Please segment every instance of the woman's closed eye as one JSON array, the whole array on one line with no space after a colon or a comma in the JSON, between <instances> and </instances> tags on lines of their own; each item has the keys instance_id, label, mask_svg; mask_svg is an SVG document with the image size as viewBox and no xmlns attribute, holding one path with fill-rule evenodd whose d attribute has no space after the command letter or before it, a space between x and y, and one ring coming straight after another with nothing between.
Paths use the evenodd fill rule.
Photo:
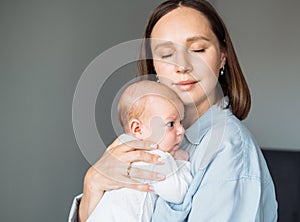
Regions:
<instances>
[{"instance_id":1,"label":"woman's closed eye","mask_svg":"<svg viewBox=\"0 0 300 222\"><path fill-rule=\"evenodd\" d=\"M207 45L202 43L195 42L195 43L190 46L189 49L190 52L199 53L205 52L205 50L207 47Z\"/></svg>"},{"instance_id":2,"label":"woman's closed eye","mask_svg":"<svg viewBox=\"0 0 300 222\"><path fill-rule=\"evenodd\" d=\"M161 55L161 58L164 59L169 58L174 54L168 54L164 55Z\"/></svg>"},{"instance_id":3,"label":"woman's closed eye","mask_svg":"<svg viewBox=\"0 0 300 222\"><path fill-rule=\"evenodd\" d=\"M205 52L205 47L201 47L203 46L199 47L191 47L189 50L190 52L195 53L200 53Z\"/></svg>"},{"instance_id":4,"label":"woman's closed eye","mask_svg":"<svg viewBox=\"0 0 300 222\"><path fill-rule=\"evenodd\" d=\"M193 49L195 50L191 50L191 51L197 53L206 51L203 49Z\"/></svg>"},{"instance_id":5,"label":"woman's closed eye","mask_svg":"<svg viewBox=\"0 0 300 222\"><path fill-rule=\"evenodd\" d=\"M172 57L175 51L172 47L159 47L158 49L154 50L154 56L158 56L161 59L166 59Z\"/></svg>"}]
</instances>

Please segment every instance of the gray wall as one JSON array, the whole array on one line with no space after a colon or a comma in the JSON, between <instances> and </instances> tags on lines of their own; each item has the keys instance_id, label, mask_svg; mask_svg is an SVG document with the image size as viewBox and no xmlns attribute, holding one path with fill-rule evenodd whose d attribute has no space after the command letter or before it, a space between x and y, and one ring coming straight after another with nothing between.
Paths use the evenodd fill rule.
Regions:
<instances>
[{"instance_id":1,"label":"gray wall","mask_svg":"<svg viewBox=\"0 0 300 222\"><path fill-rule=\"evenodd\" d=\"M284 1L276 0L259 1L261 0L243 1L225 0L227 1L216 0L214 4L224 19L229 29L241 63L247 79L249 83L252 94L253 104L251 112L245 123L252 132L261 146L274 149L300 150L300 119L299 115L300 111L300 104L299 100L300 92L300 52L300 32L298 23L300 20L300 2L295 0L288 0Z\"/></svg>"},{"instance_id":2,"label":"gray wall","mask_svg":"<svg viewBox=\"0 0 300 222\"><path fill-rule=\"evenodd\" d=\"M120 0L110 1L90 0L86 1L80 0L1 0L0 5L0 97L1 104L0 113L0 194L1 198L0 205L1 221L16 221L41 222L66 221L71 202L75 194L81 193L83 176L89 165L82 155L76 143L72 127L72 102L74 90L78 80L83 71L90 62L103 51L121 42L141 37L149 12L161 1Z\"/></svg>"},{"instance_id":3,"label":"gray wall","mask_svg":"<svg viewBox=\"0 0 300 222\"><path fill-rule=\"evenodd\" d=\"M1 103L0 114L0 174L1 178L0 189L0 213L2 221L66 221L73 196L81 192L83 176L89 165L82 155L76 143L72 127L72 102L74 90L80 76L88 64L103 51L119 43L141 37L149 13L160 1L120 0L112 1L54 0L50 1L40 0L2 0L0 4L0 98ZM299 30L296 30L300 7L298 1L283 2L279 1L252 1L244 2L228 1L214 1L229 27L253 94L253 109L246 123L262 146L277 148L299 149L299 119L296 114L300 113L299 103L296 97L299 93L299 43ZM109 104L112 97L104 96L107 98L97 103L96 111L101 114L110 113L102 109L105 104ZM113 139L112 131L99 126L99 131L103 133L107 144ZM134 66L129 65L124 73L134 73ZM109 124L109 118L104 118L103 126ZM108 80L114 82L117 77Z\"/></svg>"}]
</instances>

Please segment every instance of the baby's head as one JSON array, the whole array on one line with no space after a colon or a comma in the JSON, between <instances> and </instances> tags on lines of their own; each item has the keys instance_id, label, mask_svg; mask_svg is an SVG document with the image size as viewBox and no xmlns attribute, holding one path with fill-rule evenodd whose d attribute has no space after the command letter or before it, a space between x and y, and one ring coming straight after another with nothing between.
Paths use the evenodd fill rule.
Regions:
<instances>
[{"instance_id":1,"label":"baby's head","mask_svg":"<svg viewBox=\"0 0 300 222\"><path fill-rule=\"evenodd\" d=\"M149 140L158 144L161 150L171 153L178 149L184 134L184 129L180 123L184 116L184 106L181 100L175 92L166 86L162 84L147 80L143 80L134 83L128 86L121 95L118 106L118 111L120 122L123 128L124 132L142 140Z\"/></svg>"}]
</instances>

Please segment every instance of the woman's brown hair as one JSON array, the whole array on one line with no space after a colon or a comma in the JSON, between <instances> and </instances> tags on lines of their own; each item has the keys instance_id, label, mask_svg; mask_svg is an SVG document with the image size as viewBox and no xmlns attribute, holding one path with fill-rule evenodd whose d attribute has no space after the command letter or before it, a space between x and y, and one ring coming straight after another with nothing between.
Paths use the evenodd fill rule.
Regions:
<instances>
[{"instance_id":1,"label":"woman's brown hair","mask_svg":"<svg viewBox=\"0 0 300 222\"><path fill-rule=\"evenodd\" d=\"M224 75L219 75L219 82L222 88L224 95L229 97L229 106L235 116L241 120L245 119L250 111L251 103L251 98L249 89L240 66L229 34L223 21L214 8L207 1L199 0L169 0L159 5L154 11L148 21L144 35L144 39L141 51L141 58L138 62L139 76L157 73L156 72L153 64L152 55L150 44L151 33L156 23L166 14L179 7L188 7L196 10L203 14L208 20L211 26L211 28L218 40L221 48L225 53L227 57L225 66Z\"/></svg>"}]
</instances>

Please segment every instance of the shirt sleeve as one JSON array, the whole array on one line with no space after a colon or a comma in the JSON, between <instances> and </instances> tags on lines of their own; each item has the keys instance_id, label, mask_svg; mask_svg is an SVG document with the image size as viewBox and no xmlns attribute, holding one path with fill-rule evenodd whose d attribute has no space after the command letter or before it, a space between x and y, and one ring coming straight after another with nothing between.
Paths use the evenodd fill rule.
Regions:
<instances>
[{"instance_id":1,"label":"shirt sleeve","mask_svg":"<svg viewBox=\"0 0 300 222\"><path fill-rule=\"evenodd\" d=\"M189 217L190 221L225 221L238 222L240 221L251 222L255 221L260 222L266 221L271 222L276 221L277 216L272 209L276 208L276 201L272 202L270 196L274 192L272 183L263 183L257 178L246 177L236 180L204 184L195 194L192 201L193 206L198 206L191 208Z\"/></svg>"},{"instance_id":2,"label":"shirt sleeve","mask_svg":"<svg viewBox=\"0 0 300 222\"><path fill-rule=\"evenodd\" d=\"M178 205L169 203L159 198L157 201L155 211L152 217L152 222L165 221L180 222L187 220L191 222L222 221L239 222L239 221L250 222L277 222L277 215L274 211L277 207L276 201L270 201L270 197L274 194L274 188L271 182L262 185L260 181L255 178L242 178L239 180L212 183L210 184L204 184L195 192L193 198L191 195L187 195L183 203Z\"/></svg>"},{"instance_id":3,"label":"shirt sleeve","mask_svg":"<svg viewBox=\"0 0 300 222\"><path fill-rule=\"evenodd\" d=\"M82 194L81 194L77 196L76 196L73 201L69 214L68 222L78 222L78 218L79 206L81 200Z\"/></svg>"}]
</instances>

